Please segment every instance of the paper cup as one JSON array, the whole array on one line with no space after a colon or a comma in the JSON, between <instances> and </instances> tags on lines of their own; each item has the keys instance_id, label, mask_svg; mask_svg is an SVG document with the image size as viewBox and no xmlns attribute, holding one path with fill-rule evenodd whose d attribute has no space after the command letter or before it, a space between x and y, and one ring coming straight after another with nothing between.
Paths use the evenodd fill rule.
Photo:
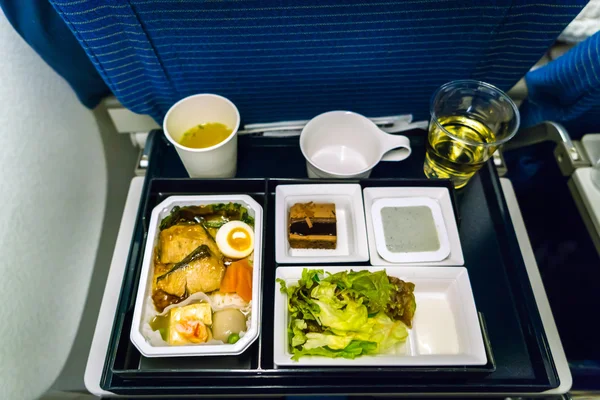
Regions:
<instances>
[{"instance_id":1,"label":"paper cup","mask_svg":"<svg viewBox=\"0 0 600 400\"><path fill-rule=\"evenodd\" d=\"M213 94L198 94L184 98L172 106L165 116L163 123L163 128L166 138L173 144L189 175L193 178L230 178L236 176L237 162L237 133L240 122L240 116L237 108L232 102L224 97ZM211 123L221 123L232 129L232 133L223 141L212 147L199 149L182 146L179 142L186 131L198 124Z\"/></svg>"}]
</instances>

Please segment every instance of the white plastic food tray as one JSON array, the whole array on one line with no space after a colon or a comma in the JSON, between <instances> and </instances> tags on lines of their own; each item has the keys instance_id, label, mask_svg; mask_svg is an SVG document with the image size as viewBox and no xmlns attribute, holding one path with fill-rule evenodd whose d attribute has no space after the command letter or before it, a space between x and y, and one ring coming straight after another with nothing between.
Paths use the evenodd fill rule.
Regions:
<instances>
[{"instance_id":1,"label":"white plastic food tray","mask_svg":"<svg viewBox=\"0 0 600 400\"><path fill-rule=\"evenodd\" d=\"M261 303L262 246L263 226L263 208L248 195L215 195L213 196L173 196L166 199L153 209L149 225L142 267L136 300L130 336L131 341L145 357L209 356L228 355L238 355L245 351L257 338L259 334ZM239 203L246 207L249 213L255 220L255 235L252 302L250 328L239 341L234 344L212 345L207 344L172 346L152 346L143 335L141 329L143 324L147 322L143 320L147 307L155 307L150 299L154 269L153 252L159 232L158 228L162 219L170 214L174 206L195 206L230 202Z\"/></svg>"}]
</instances>

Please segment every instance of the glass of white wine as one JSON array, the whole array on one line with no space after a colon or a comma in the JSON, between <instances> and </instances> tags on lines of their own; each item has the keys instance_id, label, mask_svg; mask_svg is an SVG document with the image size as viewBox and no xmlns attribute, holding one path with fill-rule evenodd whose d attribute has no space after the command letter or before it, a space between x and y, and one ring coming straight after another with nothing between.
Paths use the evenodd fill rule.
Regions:
<instances>
[{"instance_id":1,"label":"glass of white wine","mask_svg":"<svg viewBox=\"0 0 600 400\"><path fill-rule=\"evenodd\" d=\"M431 120L429 128L424 171L428 178L450 178L456 188L464 187L472 177L494 153L498 147L512 138L518 130L520 118L517 106L505 93L494 86L483 82L472 80L460 80L450 82L440 87L433 95L430 106Z\"/></svg>"}]
</instances>

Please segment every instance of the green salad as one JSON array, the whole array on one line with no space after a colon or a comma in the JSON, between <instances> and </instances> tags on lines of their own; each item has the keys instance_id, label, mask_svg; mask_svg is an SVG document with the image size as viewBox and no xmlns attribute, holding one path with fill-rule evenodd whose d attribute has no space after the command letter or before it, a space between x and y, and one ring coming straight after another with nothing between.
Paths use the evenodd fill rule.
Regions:
<instances>
[{"instance_id":1,"label":"green salad","mask_svg":"<svg viewBox=\"0 0 600 400\"><path fill-rule=\"evenodd\" d=\"M333 358L341 357L351 359L367 354L383 353L390 350L408 337L407 327L411 328L416 306L414 294L414 284L387 275L385 271L372 272L366 271L345 271L334 274L326 274L321 270L304 269L298 285L287 287L285 282L280 279L281 291L288 296L287 304L289 313L288 332L290 350L295 360L308 355L323 356Z\"/></svg>"}]
</instances>

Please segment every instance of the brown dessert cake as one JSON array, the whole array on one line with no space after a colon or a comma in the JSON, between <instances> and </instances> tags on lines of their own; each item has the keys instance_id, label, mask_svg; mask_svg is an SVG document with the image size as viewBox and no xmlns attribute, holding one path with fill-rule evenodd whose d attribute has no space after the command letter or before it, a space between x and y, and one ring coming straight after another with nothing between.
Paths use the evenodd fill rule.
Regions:
<instances>
[{"instance_id":1,"label":"brown dessert cake","mask_svg":"<svg viewBox=\"0 0 600 400\"><path fill-rule=\"evenodd\" d=\"M336 221L335 204L330 203L320 204L311 202L307 203L298 203L293 205L290 209L289 215L288 234L289 243L292 248L319 249L335 249L337 244L337 230Z\"/></svg>"}]
</instances>

